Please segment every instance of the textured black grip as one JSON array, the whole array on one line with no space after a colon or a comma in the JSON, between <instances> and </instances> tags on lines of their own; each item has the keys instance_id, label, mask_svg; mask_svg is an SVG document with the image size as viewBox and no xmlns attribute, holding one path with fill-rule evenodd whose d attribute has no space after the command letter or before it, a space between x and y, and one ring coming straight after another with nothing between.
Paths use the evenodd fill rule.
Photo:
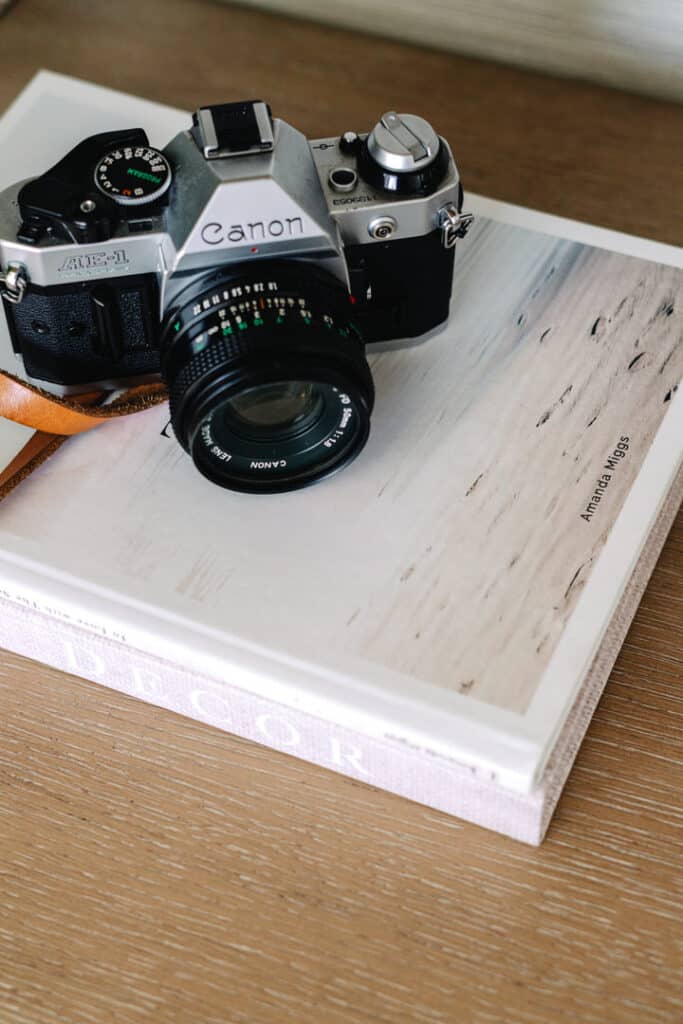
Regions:
<instances>
[{"instance_id":1,"label":"textured black grip","mask_svg":"<svg viewBox=\"0 0 683 1024\"><path fill-rule=\"evenodd\" d=\"M449 314L453 275L455 248L446 249L442 244L440 230L419 237L347 246L346 253L352 292L356 299L354 317L366 343L420 336L446 320Z\"/></svg>"},{"instance_id":2,"label":"textured black grip","mask_svg":"<svg viewBox=\"0 0 683 1024\"><path fill-rule=\"evenodd\" d=\"M32 378L62 385L78 385L104 381L124 381L128 378L159 373L156 276L151 274L42 288L31 285L20 305L4 304L14 350L21 354L26 372Z\"/></svg>"}]
</instances>

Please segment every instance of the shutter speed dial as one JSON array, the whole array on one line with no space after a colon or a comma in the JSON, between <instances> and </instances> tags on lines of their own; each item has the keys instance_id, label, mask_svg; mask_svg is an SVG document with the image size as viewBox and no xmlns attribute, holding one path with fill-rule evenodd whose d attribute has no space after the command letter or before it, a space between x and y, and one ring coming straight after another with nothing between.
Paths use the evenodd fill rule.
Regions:
<instances>
[{"instance_id":1,"label":"shutter speed dial","mask_svg":"<svg viewBox=\"0 0 683 1024\"><path fill-rule=\"evenodd\" d=\"M449 151L429 122L415 115L398 113L390 111L384 114L372 130L360 150L358 159L360 172L365 181L383 191L400 195L425 196L436 190L443 181L449 167Z\"/></svg>"},{"instance_id":2,"label":"shutter speed dial","mask_svg":"<svg viewBox=\"0 0 683 1024\"><path fill-rule=\"evenodd\" d=\"M369 152L376 163L387 171L397 173L408 173L421 170L433 161L439 149L440 139L428 121L417 116L408 114L398 114L392 111L384 114L369 136L367 142Z\"/></svg>"},{"instance_id":3,"label":"shutter speed dial","mask_svg":"<svg viewBox=\"0 0 683 1024\"><path fill-rule=\"evenodd\" d=\"M111 151L101 158L95 169L94 178L97 188L120 205L131 206L150 203L160 198L170 187L172 176L170 165L162 153L148 146L123 146Z\"/></svg>"}]
</instances>

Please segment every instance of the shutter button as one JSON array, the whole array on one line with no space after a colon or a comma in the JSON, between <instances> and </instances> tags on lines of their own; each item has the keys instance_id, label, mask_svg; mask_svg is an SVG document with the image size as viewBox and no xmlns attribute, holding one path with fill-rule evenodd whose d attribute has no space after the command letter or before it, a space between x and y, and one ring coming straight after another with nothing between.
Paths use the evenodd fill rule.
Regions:
<instances>
[{"instance_id":1,"label":"shutter button","mask_svg":"<svg viewBox=\"0 0 683 1024\"><path fill-rule=\"evenodd\" d=\"M347 131L340 137L339 146L340 150L347 155L355 155L357 152L360 145L360 139L356 132L351 131Z\"/></svg>"}]
</instances>

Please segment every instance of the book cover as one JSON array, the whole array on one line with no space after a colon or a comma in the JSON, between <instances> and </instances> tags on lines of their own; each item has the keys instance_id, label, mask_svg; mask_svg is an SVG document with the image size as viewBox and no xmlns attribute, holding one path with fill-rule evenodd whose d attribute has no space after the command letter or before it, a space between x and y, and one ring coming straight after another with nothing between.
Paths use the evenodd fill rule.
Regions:
<instances>
[{"instance_id":1,"label":"book cover","mask_svg":"<svg viewBox=\"0 0 683 1024\"><path fill-rule=\"evenodd\" d=\"M158 407L70 440L0 504L0 645L524 839L538 843L681 498L683 449L683 283L681 250L470 196L476 223L457 251L451 321L422 344L369 354L378 394L370 441L359 459L338 476L304 491L269 497L227 493L204 480L167 430L167 411ZM159 147L189 122L186 114L43 71L1 120L2 187L45 168L83 135L126 125L142 126ZM0 457L13 458L31 433L0 422Z\"/></svg>"}]
</instances>

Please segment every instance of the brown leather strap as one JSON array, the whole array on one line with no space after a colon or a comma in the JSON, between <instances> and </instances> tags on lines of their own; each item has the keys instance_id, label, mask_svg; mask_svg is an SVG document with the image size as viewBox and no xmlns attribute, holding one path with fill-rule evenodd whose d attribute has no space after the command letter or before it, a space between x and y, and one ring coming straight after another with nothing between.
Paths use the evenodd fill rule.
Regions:
<instances>
[{"instance_id":1,"label":"brown leather strap","mask_svg":"<svg viewBox=\"0 0 683 1024\"><path fill-rule=\"evenodd\" d=\"M68 438L64 436L57 436L40 432L36 432L24 447L17 455L4 469L0 469L0 502L35 469L61 446Z\"/></svg>"},{"instance_id":2,"label":"brown leather strap","mask_svg":"<svg viewBox=\"0 0 683 1024\"><path fill-rule=\"evenodd\" d=\"M11 375L0 371L0 416L13 420L36 431L24 447L6 467L0 466L0 502L27 476L60 447L69 436L91 429L112 417L125 415L148 408L165 400L168 395L162 383L141 385L131 388L106 405L100 405L108 392L101 392L79 395L77 400L58 398Z\"/></svg>"},{"instance_id":3,"label":"brown leather strap","mask_svg":"<svg viewBox=\"0 0 683 1024\"><path fill-rule=\"evenodd\" d=\"M111 417L124 415L145 409L166 399L166 390L161 383L140 385L130 389L111 403L86 408L105 397L105 393L82 395L75 399L60 398L25 382L9 374L0 372L0 416L4 417L42 432L60 436L76 434L91 429Z\"/></svg>"}]
</instances>

